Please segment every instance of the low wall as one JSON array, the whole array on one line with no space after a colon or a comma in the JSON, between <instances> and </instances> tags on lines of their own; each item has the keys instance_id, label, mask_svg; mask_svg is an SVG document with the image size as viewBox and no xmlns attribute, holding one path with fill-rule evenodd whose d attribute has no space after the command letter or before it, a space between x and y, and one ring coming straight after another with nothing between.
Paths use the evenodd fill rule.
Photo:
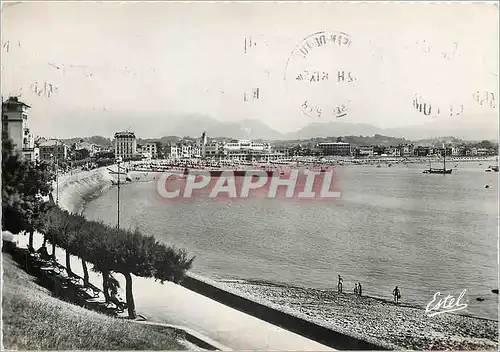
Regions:
<instances>
[{"instance_id":1,"label":"low wall","mask_svg":"<svg viewBox=\"0 0 500 352\"><path fill-rule=\"evenodd\" d=\"M349 336L318 325L295 316L285 313L248 299L226 291L190 276L186 276L180 284L186 288L210 298L223 304L293 332L297 334L316 341L320 343L339 350L390 350L376 344Z\"/></svg>"},{"instance_id":2,"label":"low wall","mask_svg":"<svg viewBox=\"0 0 500 352\"><path fill-rule=\"evenodd\" d=\"M54 189L52 193L54 199L58 198L60 207L74 213L80 212L83 208L85 203L98 196L111 186L111 180L113 179L106 167L100 168L85 172L77 172L74 174L65 174L58 177L58 186L54 185Z\"/></svg>"}]
</instances>

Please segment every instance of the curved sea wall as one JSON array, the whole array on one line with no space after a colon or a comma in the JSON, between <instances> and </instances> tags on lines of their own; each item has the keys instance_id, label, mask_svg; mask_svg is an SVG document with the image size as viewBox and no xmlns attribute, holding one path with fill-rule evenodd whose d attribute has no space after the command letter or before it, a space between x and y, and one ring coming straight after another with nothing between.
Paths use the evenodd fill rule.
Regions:
<instances>
[{"instance_id":1,"label":"curved sea wall","mask_svg":"<svg viewBox=\"0 0 500 352\"><path fill-rule=\"evenodd\" d=\"M106 167L100 168L88 171L77 172L73 174L65 174L58 177L58 186L54 186L53 197L59 199L59 206L73 213L78 213L82 212L84 207L87 202L97 197L111 186L111 181L113 178Z\"/></svg>"}]
</instances>

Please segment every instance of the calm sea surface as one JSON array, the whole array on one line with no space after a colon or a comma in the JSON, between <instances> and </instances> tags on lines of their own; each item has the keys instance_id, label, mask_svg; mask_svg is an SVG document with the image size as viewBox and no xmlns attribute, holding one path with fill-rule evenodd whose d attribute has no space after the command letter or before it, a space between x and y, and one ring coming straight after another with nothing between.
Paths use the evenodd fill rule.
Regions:
<instances>
[{"instance_id":1,"label":"calm sea surface","mask_svg":"<svg viewBox=\"0 0 500 352\"><path fill-rule=\"evenodd\" d=\"M467 288L467 314L497 319L498 296L490 292L498 286L498 173L483 171L492 162L460 163L451 175L428 175L421 173L428 165L396 165L392 167L356 166L336 168L342 196L340 200L320 203L261 198L224 202L203 198L190 203L164 202L157 197L154 182L140 182L121 186L121 227L137 228L165 242L186 248L197 257L192 272L215 279L254 280L312 288L335 289L338 273L344 277L344 291L352 292L355 282L362 282L364 295L391 299L394 286L400 286L404 302L425 307L436 291L457 295ZM84 213L89 218L116 224L116 188L111 188L99 198L89 203ZM476 301L479 296L485 301Z\"/></svg>"}]
</instances>

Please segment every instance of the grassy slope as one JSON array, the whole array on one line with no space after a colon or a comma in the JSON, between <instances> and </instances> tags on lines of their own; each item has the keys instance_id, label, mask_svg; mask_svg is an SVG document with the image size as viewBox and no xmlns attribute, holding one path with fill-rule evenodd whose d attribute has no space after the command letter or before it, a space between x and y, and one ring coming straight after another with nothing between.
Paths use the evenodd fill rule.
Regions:
<instances>
[{"instance_id":1,"label":"grassy slope","mask_svg":"<svg viewBox=\"0 0 500 352\"><path fill-rule=\"evenodd\" d=\"M9 255L4 254L2 263L3 271L3 341L5 349L17 349L46 350L50 349L67 350L87 349L98 350L128 349L155 350L186 350L184 346L178 340L183 338L173 330L161 327L137 324L129 321L116 319L61 301L51 296L50 292L39 286L34 282L34 278L19 268Z\"/></svg>"}]
</instances>

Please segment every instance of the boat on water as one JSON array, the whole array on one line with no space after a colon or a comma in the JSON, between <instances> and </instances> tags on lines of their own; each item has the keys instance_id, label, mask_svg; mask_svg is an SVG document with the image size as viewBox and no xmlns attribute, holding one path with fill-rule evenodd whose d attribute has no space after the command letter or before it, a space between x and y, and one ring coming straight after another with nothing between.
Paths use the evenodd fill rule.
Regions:
<instances>
[{"instance_id":1,"label":"boat on water","mask_svg":"<svg viewBox=\"0 0 500 352\"><path fill-rule=\"evenodd\" d=\"M423 173L430 174L450 174L452 173L452 169L441 169L435 168L437 169L430 168L428 169L423 171Z\"/></svg>"},{"instance_id":2,"label":"boat on water","mask_svg":"<svg viewBox=\"0 0 500 352\"><path fill-rule=\"evenodd\" d=\"M491 166L491 165L488 167L489 168L484 171L486 172L490 172L492 171L499 172L499 166Z\"/></svg>"},{"instance_id":3,"label":"boat on water","mask_svg":"<svg viewBox=\"0 0 500 352\"><path fill-rule=\"evenodd\" d=\"M431 160L429 160L429 169L423 171L423 173L428 174L450 174L452 173L452 169L446 169L446 150L443 156L443 168L432 168L431 164Z\"/></svg>"}]
</instances>

